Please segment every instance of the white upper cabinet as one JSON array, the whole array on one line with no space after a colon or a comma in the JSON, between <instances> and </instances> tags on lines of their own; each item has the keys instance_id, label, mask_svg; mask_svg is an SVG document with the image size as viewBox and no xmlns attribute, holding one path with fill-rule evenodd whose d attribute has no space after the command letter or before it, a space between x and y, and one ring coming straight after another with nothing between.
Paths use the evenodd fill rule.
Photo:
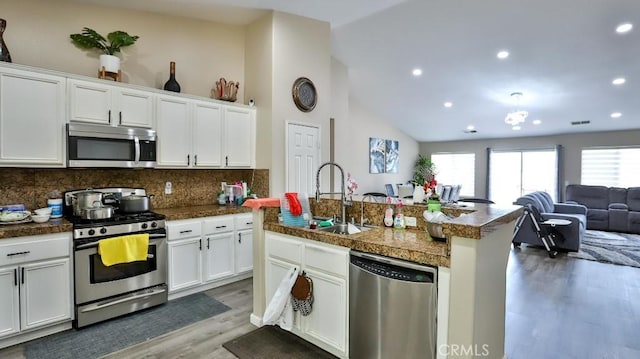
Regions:
<instances>
[{"instance_id":1,"label":"white upper cabinet","mask_svg":"<svg viewBox=\"0 0 640 359\"><path fill-rule=\"evenodd\" d=\"M220 104L201 101L195 101L193 104L193 143L194 167L220 167L222 164L222 144L219 139L222 132L222 123L223 109Z\"/></svg>"},{"instance_id":2,"label":"white upper cabinet","mask_svg":"<svg viewBox=\"0 0 640 359\"><path fill-rule=\"evenodd\" d=\"M224 124L224 134L222 138L224 145L224 167L242 167L255 168L255 147L256 141L255 136L255 109L229 107L225 107Z\"/></svg>"},{"instance_id":3,"label":"white upper cabinet","mask_svg":"<svg viewBox=\"0 0 640 359\"><path fill-rule=\"evenodd\" d=\"M109 125L114 126L127 126L147 128L151 128L153 124L153 93L124 87L94 82L70 79L68 84L70 113L70 121Z\"/></svg>"},{"instance_id":4,"label":"white upper cabinet","mask_svg":"<svg viewBox=\"0 0 640 359\"><path fill-rule=\"evenodd\" d=\"M255 110L212 102L167 95L158 95L156 103L156 126L158 138L158 157L157 166L171 168L255 168Z\"/></svg>"},{"instance_id":5,"label":"white upper cabinet","mask_svg":"<svg viewBox=\"0 0 640 359\"><path fill-rule=\"evenodd\" d=\"M0 166L45 167L64 167L65 163L64 139L65 109L65 77L39 73L9 68L0 67Z\"/></svg>"},{"instance_id":6,"label":"white upper cabinet","mask_svg":"<svg viewBox=\"0 0 640 359\"><path fill-rule=\"evenodd\" d=\"M158 150L157 167L185 168L191 166L191 125L189 101L182 98L162 95L157 97L156 108L157 152Z\"/></svg>"}]
</instances>

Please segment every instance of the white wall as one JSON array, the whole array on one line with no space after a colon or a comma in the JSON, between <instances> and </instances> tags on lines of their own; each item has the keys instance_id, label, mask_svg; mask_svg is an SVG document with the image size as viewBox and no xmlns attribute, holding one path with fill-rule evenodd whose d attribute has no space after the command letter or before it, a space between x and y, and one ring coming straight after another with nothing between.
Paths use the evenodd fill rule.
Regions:
<instances>
[{"instance_id":1,"label":"white wall","mask_svg":"<svg viewBox=\"0 0 640 359\"><path fill-rule=\"evenodd\" d=\"M334 103L335 115L335 140L336 162L342 165L346 172L350 172L352 176L358 183L359 187L356 193L360 194L368 192L380 192L385 193L385 183L405 183L413 177L413 164L419 152L419 144L413 138L392 126L381 118L367 111L364 106L350 98L338 96L335 101L346 101L348 111L345 116L345 108L344 103ZM370 137L399 141L399 150L400 156L398 174L370 174L368 166L369 142ZM347 92L346 69L337 61L333 61L332 66L333 75L332 91L341 94Z\"/></svg>"},{"instance_id":2,"label":"white wall","mask_svg":"<svg viewBox=\"0 0 640 359\"><path fill-rule=\"evenodd\" d=\"M134 45L123 48L119 56L122 60L123 82L161 89L169 77L169 61L176 61L176 79L180 83L182 92L199 96L210 97L210 91L220 77L240 82L238 97L242 102L244 94L245 27L229 25L133 10L125 10L77 3L66 0L0 0L0 16L7 21L7 27L3 37L9 49L14 63L27 65L93 77L97 77L99 52L77 48L68 37L73 33L80 33L83 27L90 27L103 35L116 30L121 30L140 37Z\"/></svg>"},{"instance_id":3,"label":"white wall","mask_svg":"<svg viewBox=\"0 0 640 359\"><path fill-rule=\"evenodd\" d=\"M424 143L420 143L420 153L427 155L437 152L463 153L475 153L475 189L476 197L486 197L487 160L486 149L490 148L498 150L533 149L552 148L562 144L564 155L564 167L561 171L565 181L562 192L564 192L564 185L580 183L581 169L581 150L586 147L603 146L640 146L640 130L623 131L598 132L575 134L568 134L552 136L531 137L508 139L495 139L468 141L457 141ZM640 178L638 184L640 187Z\"/></svg>"},{"instance_id":4,"label":"white wall","mask_svg":"<svg viewBox=\"0 0 640 359\"><path fill-rule=\"evenodd\" d=\"M330 28L329 23L283 13L275 12L273 16L273 50L272 135L270 183L271 194L278 194L285 191L286 175L285 171L286 141L285 131L287 122L292 122L320 126L320 131L322 152L321 157L321 162L329 157L329 116L331 107L330 84ZM318 95L317 105L313 111L306 113L299 111L292 100L292 86L295 80L300 77L306 77L313 81Z\"/></svg>"}]
</instances>

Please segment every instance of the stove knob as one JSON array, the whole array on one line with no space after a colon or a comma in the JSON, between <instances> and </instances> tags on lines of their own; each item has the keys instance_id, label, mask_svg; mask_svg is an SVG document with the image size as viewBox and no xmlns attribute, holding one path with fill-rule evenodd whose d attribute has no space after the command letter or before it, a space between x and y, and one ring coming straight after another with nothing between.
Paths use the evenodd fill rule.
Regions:
<instances>
[{"instance_id":1,"label":"stove knob","mask_svg":"<svg viewBox=\"0 0 640 359\"><path fill-rule=\"evenodd\" d=\"M141 225L142 229L147 229L148 228L148 224L146 223L144 223Z\"/></svg>"},{"instance_id":2,"label":"stove knob","mask_svg":"<svg viewBox=\"0 0 640 359\"><path fill-rule=\"evenodd\" d=\"M88 231L88 235L93 236L95 234L95 230L91 229Z\"/></svg>"},{"instance_id":3,"label":"stove knob","mask_svg":"<svg viewBox=\"0 0 640 359\"><path fill-rule=\"evenodd\" d=\"M157 227L157 223L156 222L152 222L151 225L152 228L156 228Z\"/></svg>"},{"instance_id":4,"label":"stove knob","mask_svg":"<svg viewBox=\"0 0 640 359\"><path fill-rule=\"evenodd\" d=\"M103 228L100 229L100 233L103 234L107 233L107 229L103 227Z\"/></svg>"}]
</instances>

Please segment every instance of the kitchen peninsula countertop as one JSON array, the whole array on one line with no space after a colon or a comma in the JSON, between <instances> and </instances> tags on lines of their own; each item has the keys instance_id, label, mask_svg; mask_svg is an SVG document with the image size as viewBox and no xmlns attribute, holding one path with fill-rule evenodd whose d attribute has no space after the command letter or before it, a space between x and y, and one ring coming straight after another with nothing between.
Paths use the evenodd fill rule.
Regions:
<instances>
[{"instance_id":1,"label":"kitchen peninsula countertop","mask_svg":"<svg viewBox=\"0 0 640 359\"><path fill-rule=\"evenodd\" d=\"M167 221L196 218L243 213L251 213L251 208L236 206L223 206L215 204L217 205L206 205L182 207L171 208L153 209L153 212L165 215Z\"/></svg>"},{"instance_id":2,"label":"kitchen peninsula countertop","mask_svg":"<svg viewBox=\"0 0 640 359\"><path fill-rule=\"evenodd\" d=\"M264 229L270 231L318 241L350 248L355 250L397 258L424 264L450 267L450 237L460 237L481 240L498 227L515 220L522 214L522 207L511 205L464 204L455 206L443 207L444 212L458 216L443 223L443 231L447 238L446 242L434 241L425 230L417 229L396 230L391 228L378 227L355 234L343 235L319 231L301 227L290 226L268 221L264 222ZM413 211L421 213L427 207L418 205L407 205L404 209L406 213L413 207Z\"/></svg>"},{"instance_id":3,"label":"kitchen peninsula countertop","mask_svg":"<svg viewBox=\"0 0 640 359\"><path fill-rule=\"evenodd\" d=\"M37 223L33 222L17 224L4 224L0 225L0 239L27 236L50 234L57 233L68 232L72 232L72 223L63 218L53 219L47 222L41 223Z\"/></svg>"}]
</instances>

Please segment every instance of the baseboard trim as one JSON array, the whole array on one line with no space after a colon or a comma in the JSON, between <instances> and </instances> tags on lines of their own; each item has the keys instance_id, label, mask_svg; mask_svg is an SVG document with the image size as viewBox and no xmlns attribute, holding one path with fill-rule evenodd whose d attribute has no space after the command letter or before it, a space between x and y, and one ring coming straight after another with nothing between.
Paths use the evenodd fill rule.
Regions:
<instances>
[{"instance_id":1,"label":"baseboard trim","mask_svg":"<svg viewBox=\"0 0 640 359\"><path fill-rule=\"evenodd\" d=\"M254 325L259 328L263 326L263 324L262 317L258 317L258 316L252 313L250 316L250 323Z\"/></svg>"},{"instance_id":2,"label":"baseboard trim","mask_svg":"<svg viewBox=\"0 0 640 359\"><path fill-rule=\"evenodd\" d=\"M249 278L253 277L253 273L254 272L250 271L243 274L219 280L209 283L174 292L168 294L168 300L172 300L180 298L189 295L204 291L215 288Z\"/></svg>"},{"instance_id":3,"label":"baseboard trim","mask_svg":"<svg viewBox=\"0 0 640 359\"><path fill-rule=\"evenodd\" d=\"M8 347L42 337L67 330L72 329L72 323L70 320L66 322L54 325L24 333L19 333L15 335L5 339L0 340L0 349Z\"/></svg>"}]
</instances>

